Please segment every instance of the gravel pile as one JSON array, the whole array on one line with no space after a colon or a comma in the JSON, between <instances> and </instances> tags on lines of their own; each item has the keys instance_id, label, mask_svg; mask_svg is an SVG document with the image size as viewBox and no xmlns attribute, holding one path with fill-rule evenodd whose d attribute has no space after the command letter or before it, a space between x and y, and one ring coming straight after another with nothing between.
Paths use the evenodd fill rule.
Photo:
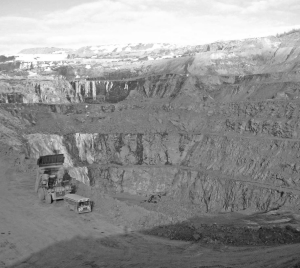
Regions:
<instances>
[{"instance_id":1,"label":"gravel pile","mask_svg":"<svg viewBox=\"0 0 300 268\"><path fill-rule=\"evenodd\" d=\"M276 245L285 244L300 243L300 231L289 225L282 227L258 227L254 228L246 227L238 227L230 225L218 225L214 224L212 225L202 224L200 227L196 228L191 224L187 222L177 224L157 227L143 232L147 234L164 237L174 240L193 241L208 243L220 243L226 245L238 246L255 245Z\"/></svg>"}]
</instances>

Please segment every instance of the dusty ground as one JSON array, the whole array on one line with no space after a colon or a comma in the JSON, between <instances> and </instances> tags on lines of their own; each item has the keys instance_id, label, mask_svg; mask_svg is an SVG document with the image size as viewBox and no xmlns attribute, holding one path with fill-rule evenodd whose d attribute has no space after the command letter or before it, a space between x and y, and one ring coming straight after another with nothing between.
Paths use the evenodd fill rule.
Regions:
<instances>
[{"instance_id":1,"label":"dusty ground","mask_svg":"<svg viewBox=\"0 0 300 268\"><path fill-rule=\"evenodd\" d=\"M96 208L93 213L78 215L66 209L61 202L50 205L39 202L33 190L34 178L34 164L28 160L21 161L14 153L2 147L0 167L0 193L1 197L0 218L0 267L122 267L242 267L300 267L300 244L295 244L275 246L232 246L221 243L206 243L177 241L143 234L126 227L120 216L118 226L108 213L101 214ZM196 221L205 224L217 221L215 216L210 216ZM224 224L228 216L218 217ZM261 217L256 217L251 221L262 222ZM119 214L125 213L119 205ZM281 219L287 219L286 213ZM130 209L125 211L130 214ZM237 215L233 218L238 219Z\"/></svg>"}]
</instances>

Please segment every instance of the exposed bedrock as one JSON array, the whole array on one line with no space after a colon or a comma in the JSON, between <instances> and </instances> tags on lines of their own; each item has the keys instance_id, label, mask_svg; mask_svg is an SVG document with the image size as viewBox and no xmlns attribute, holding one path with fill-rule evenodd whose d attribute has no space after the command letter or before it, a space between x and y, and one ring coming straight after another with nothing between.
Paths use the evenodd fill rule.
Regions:
<instances>
[{"instance_id":1,"label":"exposed bedrock","mask_svg":"<svg viewBox=\"0 0 300 268\"><path fill-rule=\"evenodd\" d=\"M149 76L145 78L137 78L139 79L125 81L121 80L112 80L108 81L102 80L98 80L76 81L70 82L76 92L76 96L80 101L91 102L104 101L112 103L116 103L121 101L125 99L129 96L131 91L134 91L142 97L176 97L180 91L186 79L186 76L179 75L173 74L169 74L165 75L159 75Z\"/></svg>"},{"instance_id":2,"label":"exposed bedrock","mask_svg":"<svg viewBox=\"0 0 300 268\"><path fill-rule=\"evenodd\" d=\"M0 81L0 103L67 103L76 101L73 96L73 90L68 81L64 79L35 80L33 79L5 79Z\"/></svg>"},{"instance_id":3,"label":"exposed bedrock","mask_svg":"<svg viewBox=\"0 0 300 268\"><path fill-rule=\"evenodd\" d=\"M299 87L300 83L299 74L299 70L286 73L278 73L247 75L243 76L229 75L206 75L190 74L186 72L182 74L169 74L149 75L145 77L128 80L100 80L94 79L73 81L69 82L63 79L55 79L46 81L32 80L2 80L0 83L0 103L102 103L106 102L111 103L117 103L126 99L139 96L141 98L165 98L178 101L182 106L185 101L195 105L211 100L223 102L241 101L248 100L254 101L272 99L280 99L289 100L298 99L300 95Z\"/></svg>"},{"instance_id":4,"label":"exposed bedrock","mask_svg":"<svg viewBox=\"0 0 300 268\"><path fill-rule=\"evenodd\" d=\"M300 101L277 101L240 102L223 103L209 102L197 106L195 110L191 108L183 102L163 102L154 106L149 106L144 103L126 103L94 105L77 104L63 105L53 104L49 105L37 104L28 105L20 104L8 104L1 107L2 115L0 118L0 123L8 127L8 122L13 123L12 129L22 124L27 133L33 133L38 132L66 134L80 132L92 133L99 132L100 128L102 133L118 133L173 132L173 131L185 133L220 133L228 135L249 136L257 138L279 138L298 139L300 136ZM51 124L45 124L45 118L49 118L53 119ZM64 127L62 122L67 122ZM18 122L17 126L12 122Z\"/></svg>"},{"instance_id":5,"label":"exposed bedrock","mask_svg":"<svg viewBox=\"0 0 300 268\"><path fill-rule=\"evenodd\" d=\"M107 102L115 103L124 100L129 94L131 90L136 90L139 86L138 81L112 81L100 80L96 81L83 80L79 81L74 81L70 82L72 86L75 91L75 96L80 102L97 103L106 101Z\"/></svg>"},{"instance_id":6,"label":"exposed bedrock","mask_svg":"<svg viewBox=\"0 0 300 268\"><path fill-rule=\"evenodd\" d=\"M104 103L102 102L115 103L120 102L128 97L131 91L134 91L141 96L146 97L175 97L180 91L185 80L185 76L177 75L157 75L128 81L118 80L96 80L92 81L88 80L80 80L68 82L63 79L57 79L46 81L24 80L4 81L0 82L0 103L77 103L81 102L92 103Z\"/></svg>"},{"instance_id":7,"label":"exposed bedrock","mask_svg":"<svg viewBox=\"0 0 300 268\"><path fill-rule=\"evenodd\" d=\"M134 96L139 96L145 98L166 98L172 100L176 99L180 106L186 101L197 106L201 103L212 100L220 102L245 101L246 100L254 101L278 99L285 100L292 100L300 98L299 84L300 86L299 71L294 71L287 73L256 74L241 76L231 75L227 76L221 75L201 75L184 73L182 74L169 74L149 75L143 78L132 79L127 81L123 80L83 80L70 82L74 90L72 98L78 102L98 103L105 102L116 103Z\"/></svg>"},{"instance_id":8,"label":"exposed bedrock","mask_svg":"<svg viewBox=\"0 0 300 268\"><path fill-rule=\"evenodd\" d=\"M231 75L227 76L217 75L204 75L200 76L186 73L182 74L175 74L153 75L126 81L118 80L112 81L99 80L89 81L77 81L71 82L75 92L76 92L74 97L77 101L95 103L107 101L106 102L116 103L131 97L132 96L138 96L146 98L166 98L173 100L179 96L178 102L182 105L183 101L188 101L192 104L197 105L206 101L211 100L223 102L242 101L246 100L255 101L273 99L293 100L300 98L300 93L299 89L300 81L298 72L292 72L290 73L277 73L240 76Z\"/></svg>"},{"instance_id":9,"label":"exposed bedrock","mask_svg":"<svg viewBox=\"0 0 300 268\"><path fill-rule=\"evenodd\" d=\"M211 103L211 105L205 108L207 116L207 122L205 126L206 130L213 132L231 133L243 135L250 135L256 137L266 137L289 138L291 139L300 137L299 119L300 115L299 110L299 101L259 101L257 102L237 102L221 104Z\"/></svg>"},{"instance_id":10,"label":"exposed bedrock","mask_svg":"<svg viewBox=\"0 0 300 268\"><path fill-rule=\"evenodd\" d=\"M92 185L103 191L128 192L134 194L150 194L163 192L172 197L181 198L182 202L194 204L206 211L223 210L241 210L249 207L259 210L266 210L286 205L295 205L300 204L300 181L299 177L300 167L298 160L300 156L300 141L269 139L252 139L239 137L229 137L217 135L185 134L168 133L148 134L77 134L63 136L34 134L27 136L28 142L31 152L31 156L36 158L40 155L60 152L65 154L67 165L86 170L83 180L78 174L76 178Z\"/></svg>"},{"instance_id":11,"label":"exposed bedrock","mask_svg":"<svg viewBox=\"0 0 300 268\"><path fill-rule=\"evenodd\" d=\"M221 174L211 174L204 171L191 171L180 168L172 167L139 167L129 168L115 167L103 168L91 167L89 170L89 175L97 178L94 185L98 190L103 191L123 192L127 193L144 195L157 193L164 194L175 200L176 203L186 206L191 209L196 209L203 212L220 211L237 211L250 208L259 211L266 211L279 208L285 206L298 206L300 202L299 195L275 189L262 185L240 180L235 180L227 177Z\"/></svg>"}]
</instances>

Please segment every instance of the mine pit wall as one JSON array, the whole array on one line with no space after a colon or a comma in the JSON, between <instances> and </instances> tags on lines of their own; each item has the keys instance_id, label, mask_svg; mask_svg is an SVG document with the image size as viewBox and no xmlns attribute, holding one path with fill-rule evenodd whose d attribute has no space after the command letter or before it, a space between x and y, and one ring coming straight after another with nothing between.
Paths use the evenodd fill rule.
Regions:
<instances>
[{"instance_id":1,"label":"mine pit wall","mask_svg":"<svg viewBox=\"0 0 300 268\"><path fill-rule=\"evenodd\" d=\"M56 79L44 81L32 80L0 81L0 103L44 103L51 104L85 103L117 103L128 98L135 94L147 98L168 98L172 100L180 94L191 97L193 103L196 101L205 102L207 98L215 101L228 102L245 100L280 99L292 100L300 97L299 86L300 84L298 72L294 71L289 73L254 74L252 75L238 76L232 75L227 76L221 75L216 75L176 74L151 75L141 78L137 78L129 80L101 80L92 78L67 82L65 79Z\"/></svg>"},{"instance_id":2,"label":"mine pit wall","mask_svg":"<svg viewBox=\"0 0 300 268\"><path fill-rule=\"evenodd\" d=\"M15 80L11 79L7 80L3 79L5 80L0 81L0 103L65 103L76 102L73 96L73 90L68 81L64 79L37 80L29 79L25 79Z\"/></svg>"},{"instance_id":3,"label":"mine pit wall","mask_svg":"<svg viewBox=\"0 0 300 268\"><path fill-rule=\"evenodd\" d=\"M154 132L156 128L152 128L152 118L156 121L161 120L161 122L172 124L173 128L178 132L217 134L242 136L246 136L256 139L262 138L269 139L281 139L296 140L300 138L300 101L261 101L259 102L209 103L198 107L198 111L175 108L174 102L167 108L165 104L155 107L163 112L159 114L152 110L147 110L149 113L147 125L150 132ZM14 117L19 123L23 121L26 127L38 121L37 114L42 113L48 114L51 119L51 114L56 113L63 115L76 114L102 114L119 115L127 111L134 110L143 112L143 106L138 107L134 104L120 104L116 105L112 104L94 105L68 105L18 104L5 105L1 107L2 111L8 114L11 122ZM103 125L108 127L111 122L89 122L93 128L92 133L97 129L104 129ZM123 126L115 127L122 133ZM51 131L58 131L57 129Z\"/></svg>"},{"instance_id":4,"label":"mine pit wall","mask_svg":"<svg viewBox=\"0 0 300 268\"><path fill-rule=\"evenodd\" d=\"M131 91L135 91L145 97L175 97L181 90L186 78L185 76L172 74L160 75L149 76L145 78L139 78L131 80L96 80L86 79L69 82L63 79L57 79L45 81L18 80L14 81L9 80L5 82L0 82L0 103L57 103L101 103L105 102L112 103L117 103L127 98Z\"/></svg>"},{"instance_id":5,"label":"mine pit wall","mask_svg":"<svg viewBox=\"0 0 300 268\"><path fill-rule=\"evenodd\" d=\"M206 109L207 121L205 128L211 132L234 134L251 136L257 138L271 138L294 139L298 139L300 136L300 105L299 101L259 101L257 102L236 102L224 104L211 103Z\"/></svg>"},{"instance_id":6,"label":"mine pit wall","mask_svg":"<svg viewBox=\"0 0 300 268\"><path fill-rule=\"evenodd\" d=\"M111 103L117 103L127 98L131 91L135 91L145 97L157 97L161 98L166 97L173 97L177 96L181 89L187 78L185 75L167 74L165 75L156 75L148 76L145 78L139 78L132 80L125 81L121 80L101 80L93 79L74 81L70 82L75 92L75 98L82 102L96 103L105 101Z\"/></svg>"},{"instance_id":7,"label":"mine pit wall","mask_svg":"<svg viewBox=\"0 0 300 268\"><path fill-rule=\"evenodd\" d=\"M138 87L138 81L130 81L126 82L118 81L111 81L101 80L99 81L79 80L77 81L72 81L70 82L75 92L75 97L79 102L96 103L100 103L105 101L115 103L125 99L129 95L130 91Z\"/></svg>"},{"instance_id":8,"label":"mine pit wall","mask_svg":"<svg viewBox=\"0 0 300 268\"><path fill-rule=\"evenodd\" d=\"M190 97L193 102L204 102L208 99L220 102L229 102L249 100L249 101L272 100L295 100L300 98L300 93L299 88L300 84L299 77L299 72L291 72L289 73L282 73L260 74L240 76L228 75L230 76L214 75L209 75L201 76L185 74L176 74L150 75L143 78L138 78L126 81L124 80L83 80L70 82L75 92L73 97L77 102L98 103L108 102L109 103L117 103L128 98L135 93L146 98L168 98L171 100L175 99L179 94Z\"/></svg>"},{"instance_id":9,"label":"mine pit wall","mask_svg":"<svg viewBox=\"0 0 300 268\"><path fill-rule=\"evenodd\" d=\"M40 156L56 154L58 152L64 154L65 158L64 166L67 171L71 177L88 185L90 184L90 180L88 176L88 171L87 167L74 167L73 161L70 154L67 150L65 146L63 137L58 135L37 134L27 135L27 150L32 158L38 159Z\"/></svg>"},{"instance_id":10,"label":"mine pit wall","mask_svg":"<svg viewBox=\"0 0 300 268\"><path fill-rule=\"evenodd\" d=\"M31 156L36 158L40 155L53 153L58 151L65 154L68 164L72 170L78 170L76 179L93 186L101 191L124 192L143 195L157 193L164 193L179 200L184 204L192 204L204 211L236 211L250 208L260 211L264 211L278 208L282 206L300 206L300 180L299 176L300 168L299 160L300 156L300 141L271 139L254 139L243 137L227 137L222 135L165 133L149 134L82 134L78 133L64 136L33 134L27 136L28 142L31 149Z\"/></svg>"}]
</instances>

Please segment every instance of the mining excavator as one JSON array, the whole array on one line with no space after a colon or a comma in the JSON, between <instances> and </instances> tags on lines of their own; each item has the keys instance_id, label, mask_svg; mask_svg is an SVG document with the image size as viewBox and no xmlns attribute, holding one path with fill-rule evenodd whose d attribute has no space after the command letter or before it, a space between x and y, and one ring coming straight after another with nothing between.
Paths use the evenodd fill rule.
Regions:
<instances>
[{"instance_id":1,"label":"mining excavator","mask_svg":"<svg viewBox=\"0 0 300 268\"><path fill-rule=\"evenodd\" d=\"M63 165L64 161L64 154L57 154L55 155L48 155L39 157L37 161L38 168L37 173L35 186L35 190L38 194L39 200L45 200L47 204L51 204L53 200L54 201L58 200L63 199L66 194L72 193L74 189L74 185L72 185L72 179Z\"/></svg>"}]
</instances>

